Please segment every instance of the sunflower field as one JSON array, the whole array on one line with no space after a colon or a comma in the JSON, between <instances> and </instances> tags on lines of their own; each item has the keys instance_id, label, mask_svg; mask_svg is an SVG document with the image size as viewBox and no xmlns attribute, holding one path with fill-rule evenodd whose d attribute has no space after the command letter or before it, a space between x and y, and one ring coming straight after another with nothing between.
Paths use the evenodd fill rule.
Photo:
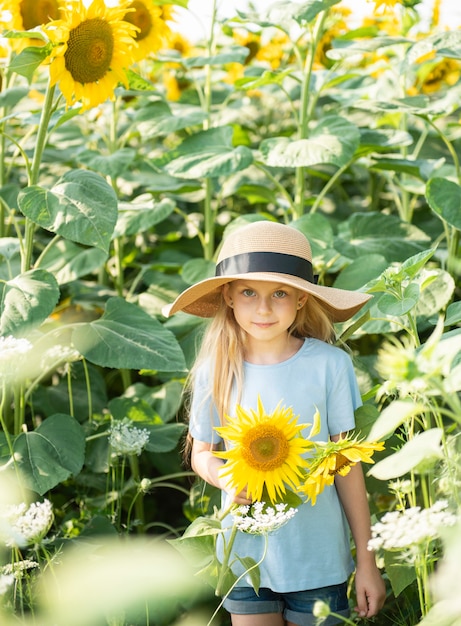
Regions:
<instances>
[{"instance_id":1,"label":"sunflower field","mask_svg":"<svg viewBox=\"0 0 461 626\"><path fill-rule=\"evenodd\" d=\"M188 11L186 0L0 0L0 386L0 622L2 626L201 626L230 624L207 580L213 578L212 546L219 528L216 491L196 481L181 456L187 420L182 391L205 322L182 313L166 320L161 310L189 285L214 274L216 253L228 231L256 219L277 221L301 230L310 240L320 284L367 292L375 296L353 320L337 327L338 342L349 345L364 400L357 414L357 435L386 444L365 468L373 526L372 543L387 586L387 601L375 625L455 626L461 624L459 582L461 575L461 300L461 28L440 25L441 0L432 0L430 16L423 21L418 0L369 0L368 16L358 18L346 0L283 0L222 17L218 0L212 0L210 26L193 42L176 30L177 11ZM347 623L365 623L353 614Z\"/></svg>"}]
</instances>

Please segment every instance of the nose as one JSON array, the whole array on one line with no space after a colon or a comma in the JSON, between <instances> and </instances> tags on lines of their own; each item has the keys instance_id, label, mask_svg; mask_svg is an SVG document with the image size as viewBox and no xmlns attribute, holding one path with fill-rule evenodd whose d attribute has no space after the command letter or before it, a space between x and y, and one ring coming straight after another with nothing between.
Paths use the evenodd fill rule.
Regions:
<instances>
[{"instance_id":1,"label":"nose","mask_svg":"<svg viewBox=\"0 0 461 626\"><path fill-rule=\"evenodd\" d=\"M271 310L271 301L270 296L266 297L261 296L258 300L258 308L257 306L258 313L265 314L269 313Z\"/></svg>"}]
</instances>

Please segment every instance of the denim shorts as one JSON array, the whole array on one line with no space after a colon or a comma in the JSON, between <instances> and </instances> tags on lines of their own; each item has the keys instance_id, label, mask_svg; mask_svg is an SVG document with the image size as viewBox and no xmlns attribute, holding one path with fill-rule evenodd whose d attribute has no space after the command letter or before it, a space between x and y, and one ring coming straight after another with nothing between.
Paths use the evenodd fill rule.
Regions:
<instances>
[{"instance_id":1,"label":"denim shorts","mask_svg":"<svg viewBox=\"0 0 461 626\"><path fill-rule=\"evenodd\" d=\"M312 613L315 602L321 600L328 604L331 611L344 617L348 617L350 613L347 595L347 582L341 584L303 591L282 593L277 593L267 588L260 588L257 595L252 587L236 587L228 594L223 603L224 608L231 614L240 614L249 615L269 613L281 613L284 619L300 626L315 626L317 619ZM332 626L343 622L337 618L330 615L322 624L322 626Z\"/></svg>"}]
</instances>

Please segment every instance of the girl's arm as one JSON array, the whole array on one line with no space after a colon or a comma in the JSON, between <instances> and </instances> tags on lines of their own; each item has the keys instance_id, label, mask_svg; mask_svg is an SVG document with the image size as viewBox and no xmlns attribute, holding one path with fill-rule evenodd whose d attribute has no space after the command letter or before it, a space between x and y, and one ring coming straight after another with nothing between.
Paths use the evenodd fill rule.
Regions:
<instances>
[{"instance_id":1,"label":"girl's arm","mask_svg":"<svg viewBox=\"0 0 461 626\"><path fill-rule=\"evenodd\" d=\"M194 439L192 445L191 460L191 464L193 471L208 483L230 494L234 502L239 505L246 504L251 504L251 500L247 500L245 490L238 494L228 485L228 478L224 479L219 476L219 470L224 465L224 461L211 453L219 449L219 445L204 442Z\"/></svg>"},{"instance_id":2,"label":"girl's arm","mask_svg":"<svg viewBox=\"0 0 461 626\"><path fill-rule=\"evenodd\" d=\"M377 614L384 604L386 593L385 584L377 567L374 553L367 549L368 542L371 537L371 522L365 482L361 465L358 463L352 467L347 475L343 476L337 475L335 479L335 485L349 525L356 548L356 573L355 580L357 603L355 609L361 617L371 617ZM340 436L331 438L336 440Z\"/></svg>"}]
</instances>

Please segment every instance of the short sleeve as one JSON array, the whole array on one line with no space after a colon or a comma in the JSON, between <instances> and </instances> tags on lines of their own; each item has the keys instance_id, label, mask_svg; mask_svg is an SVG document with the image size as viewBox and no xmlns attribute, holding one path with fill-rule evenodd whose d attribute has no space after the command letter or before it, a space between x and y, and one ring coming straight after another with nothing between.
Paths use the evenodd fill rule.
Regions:
<instances>
[{"instance_id":1,"label":"short sleeve","mask_svg":"<svg viewBox=\"0 0 461 626\"><path fill-rule=\"evenodd\" d=\"M355 422L354 413L356 409L362 405L361 395L358 386L352 361L348 354L339 350L334 370L331 374L328 387L327 406L327 412L328 430L331 435L335 435L355 428Z\"/></svg>"},{"instance_id":2,"label":"short sleeve","mask_svg":"<svg viewBox=\"0 0 461 626\"><path fill-rule=\"evenodd\" d=\"M189 431L193 438L197 440L214 444L220 443L222 439L213 428L220 426L219 417L215 406L211 398L211 384L210 367L205 362L198 370L195 377L192 394L191 408L189 422Z\"/></svg>"}]
</instances>

